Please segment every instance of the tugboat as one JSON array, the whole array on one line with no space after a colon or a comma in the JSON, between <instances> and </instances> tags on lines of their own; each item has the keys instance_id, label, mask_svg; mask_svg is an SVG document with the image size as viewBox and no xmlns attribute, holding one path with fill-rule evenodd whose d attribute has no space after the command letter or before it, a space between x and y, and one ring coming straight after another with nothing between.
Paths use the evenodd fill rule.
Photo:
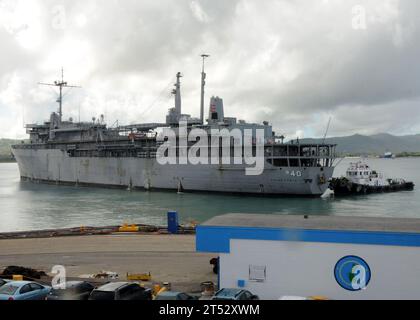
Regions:
<instances>
[{"instance_id":1,"label":"tugboat","mask_svg":"<svg viewBox=\"0 0 420 320\"><path fill-rule=\"evenodd\" d=\"M358 162L356 163L351 163L346 173L346 177L332 179L330 183L330 188L336 196L355 195L362 195L376 193L407 191L413 191L415 186L413 182L408 182L402 179L388 179L384 178L383 174L371 169L365 162Z\"/></svg>"}]
</instances>

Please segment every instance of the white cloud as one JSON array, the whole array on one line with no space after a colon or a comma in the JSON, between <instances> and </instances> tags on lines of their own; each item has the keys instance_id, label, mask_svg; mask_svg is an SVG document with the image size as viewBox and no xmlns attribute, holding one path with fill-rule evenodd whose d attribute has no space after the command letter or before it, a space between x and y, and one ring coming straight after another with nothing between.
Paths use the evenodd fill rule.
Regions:
<instances>
[{"instance_id":1,"label":"white cloud","mask_svg":"<svg viewBox=\"0 0 420 320\"><path fill-rule=\"evenodd\" d=\"M205 11L203 9L198 1L193 1L195 0L191 1L190 6L192 12L195 18L199 21L205 23L209 22L209 18Z\"/></svg>"},{"instance_id":2,"label":"white cloud","mask_svg":"<svg viewBox=\"0 0 420 320\"><path fill-rule=\"evenodd\" d=\"M417 16L420 6L417 0L367 0L362 2L367 14L366 30L353 30L352 25L352 8L361 2L354 0L343 1L269 0L262 1L242 0L162 0L158 2L150 0L102 1L97 0L64 2L52 0L0 0L0 39L2 46L0 93L0 137L25 137L22 125L22 108L27 122L41 122L49 117L49 113L57 108L51 88L37 87L37 81L55 81L64 66L68 82L83 85L83 90L73 90L65 99L65 116L77 119L80 111L83 120L105 113L109 124L152 121L164 121L167 109L173 105L170 90L176 72L182 71L184 112L199 116L200 53L212 54L207 63L207 96L218 95L224 97L226 114L251 121L271 120L277 132L293 137L302 134L323 136L329 117L334 117L329 135L388 131L398 134L419 132L420 78L420 44L416 41L420 34L420 21ZM53 28L58 17L54 7L64 6L65 21L62 28Z\"/></svg>"}]
</instances>

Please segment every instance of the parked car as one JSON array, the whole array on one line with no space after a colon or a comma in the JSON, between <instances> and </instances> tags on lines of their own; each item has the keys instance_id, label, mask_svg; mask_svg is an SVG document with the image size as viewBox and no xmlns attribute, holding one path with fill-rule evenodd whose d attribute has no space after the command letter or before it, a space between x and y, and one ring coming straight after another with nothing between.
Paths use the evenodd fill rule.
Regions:
<instances>
[{"instance_id":1,"label":"parked car","mask_svg":"<svg viewBox=\"0 0 420 320\"><path fill-rule=\"evenodd\" d=\"M112 282L104 285L92 291L90 295L89 300L152 300L152 293L150 289L143 288L139 284L135 283L121 282Z\"/></svg>"},{"instance_id":2,"label":"parked car","mask_svg":"<svg viewBox=\"0 0 420 320\"><path fill-rule=\"evenodd\" d=\"M3 279L2 279L0 279L0 287L1 287L7 283L11 281Z\"/></svg>"},{"instance_id":3,"label":"parked car","mask_svg":"<svg viewBox=\"0 0 420 320\"><path fill-rule=\"evenodd\" d=\"M245 301L259 300L259 297L246 290L238 289L221 289L213 296L212 300L247 300Z\"/></svg>"},{"instance_id":4,"label":"parked car","mask_svg":"<svg viewBox=\"0 0 420 320\"><path fill-rule=\"evenodd\" d=\"M185 300L183 301L190 300L196 300L198 299L194 297L185 293L177 292L166 291L158 295L155 299L156 300L163 300L167 301L171 300L175 301L176 300L180 301Z\"/></svg>"},{"instance_id":5,"label":"parked car","mask_svg":"<svg viewBox=\"0 0 420 320\"><path fill-rule=\"evenodd\" d=\"M47 295L46 300L88 300L91 293L95 288L93 285L88 282L82 281L67 281L66 284L65 289L52 289L50 293Z\"/></svg>"},{"instance_id":6,"label":"parked car","mask_svg":"<svg viewBox=\"0 0 420 320\"><path fill-rule=\"evenodd\" d=\"M38 283L34 282L26 281L11 281L0 287L0 300L44 300L51 290L51 287L42 285Z\"/></svg>"}]
</instances>

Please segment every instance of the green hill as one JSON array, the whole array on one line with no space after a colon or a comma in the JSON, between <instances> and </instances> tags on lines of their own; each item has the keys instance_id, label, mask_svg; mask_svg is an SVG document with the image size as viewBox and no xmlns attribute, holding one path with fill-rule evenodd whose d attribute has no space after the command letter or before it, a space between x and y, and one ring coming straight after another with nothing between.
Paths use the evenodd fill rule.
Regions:
<instances>
[{"instance_id":1,"label":"green hill","mask_svg":"<svg viewBox=\"0 0 420 320\"><path fill-rule=\"evenodd\" d=\"M407 155L418 153L420 152L420 135L402 136L395 136L388 134L379 134L370 136L356 135L345 137L326 138L325 143L337 144L337 150L340 154L349 155L382 155L387 152L391 152L395 154L400 154L404 153ZM303 139L301 143L321 143L323 139Z\"/></svg>"},{"instance_id":2,"label":"green hill","mask_svg":"<svg viewBox=\"0 0 420 320\"><path fill-rule=\"evenodd\" d=\"M12 150L11 152L11 147L13 144L17 144L21 143L20 140L2 139L0 139L0 162L9 161L13 161Z\"/></svg>"}]
</instances>

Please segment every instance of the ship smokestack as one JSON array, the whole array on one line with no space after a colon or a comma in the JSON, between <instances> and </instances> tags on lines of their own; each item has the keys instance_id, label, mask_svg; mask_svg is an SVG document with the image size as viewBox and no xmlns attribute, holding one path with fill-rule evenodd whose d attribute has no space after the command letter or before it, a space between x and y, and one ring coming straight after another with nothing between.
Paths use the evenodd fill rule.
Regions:
<instances>
[{"instance_id":1,"label":"ship smokestack","mask_svg":"<svg viewBox=\"0 0 420 320\"><path fill-rule=\"evenodd\" d=\"M201 56L203 61L202 70L201 92L201 97L200 112L200 116L201 124L204 124L204 104L205 94L206 76L207 76L205 72L205 59L209 57L210 57L210 55L204 54L202 55Z\"/></svg>"}]
</instances>

